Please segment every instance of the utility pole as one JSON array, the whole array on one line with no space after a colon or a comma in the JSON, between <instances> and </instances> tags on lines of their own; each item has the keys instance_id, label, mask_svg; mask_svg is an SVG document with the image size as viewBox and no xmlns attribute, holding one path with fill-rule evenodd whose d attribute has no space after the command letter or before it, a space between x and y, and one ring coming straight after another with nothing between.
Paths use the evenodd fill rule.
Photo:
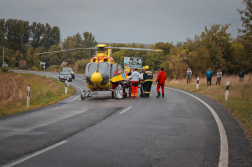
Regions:
<instances>
[{"instance_id":1,"label":"utility pole","mask_svg":"<svg viewBox=\"0 0 252 167\"><path fill-rule=\"evenodd\" d=\"M82 41L81 48L83 48L83 39ZM81 52L81 58L83 58L82 55L82 49Z\"/></svg>"},{"instance_id":2,"label":"utility pole","mask_svg":"<svg viewBox=\"0 0 252 167\"><path fill-rule=\"evenodd\" d=\"M3 65L4 63L4 46L3 48Z\"/></svg>"}]
</instances>

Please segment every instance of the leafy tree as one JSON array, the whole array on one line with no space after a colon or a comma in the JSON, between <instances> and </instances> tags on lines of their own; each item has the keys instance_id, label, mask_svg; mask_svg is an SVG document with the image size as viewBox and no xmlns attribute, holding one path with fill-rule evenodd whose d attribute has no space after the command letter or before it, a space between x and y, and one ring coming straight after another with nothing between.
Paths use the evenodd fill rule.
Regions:
<instances>
[{"instance_id":1,"label":"leafy tree","mask_svg":"<svg viewBox=\"0 0 252 167\"><path fill-rule=\"evenodd\" d=\"M160 42L158 43L155 44L155 45L157 49L161 49L165 55L169 54L170 53L170 49L174 46L173 45L167 42L168 43Z\"/></svg>"},{"instance_id":2,"label":"leafy tree","mask_svg":"<svg viewBox=\"0 0 252 167\"><path fill-rule=\"evenodd\" d=\"M84 48L94 47L98 44L97 43L94 36L91 34L93 33L85 32L83 34L84 39L83 40L83 44ZM89 57L90 59L90 55L94 55L95 53L95 51L93 50L89 50Z\"/></svg>"},{"instance_id":3,"label":"leafy tree","mask_svg":"<svg viewBox=\"0 0 252 167\"><path fill-rule=\"evenodd\" d=\"M243 2L242 3L246 5L246 8L243 10L238 9L239 14L240 12L242 23L243 29L238 29L238 33L242 34L239 36L238 37L238 41L243 45L244 49L244 53L242 53L242 59L240 59L240 67L246 68L244 69L247 70L252 70L251 66L252 62L252 56L251 58L252 50L252 22L251 24L252 18L252 1L250 0L243 0ZM242 63L245 61L247 63Z\"/></svg>"},{"instance_id":4,"label":"leafy tree","mask_svg":"<svg viewBox=\"0 0 252 167\"><path fill-rule=\"evenodd\" d=\"M77 34L73 36L73 38L76 42L76 44L75 48L79 48L83 45L82 41L82 37L81 34L77 33L75 33Z\"/></svg>"},{"instance_id":5,"label":"leafy tree","mask_svg":"<svg viewBox=\"0 0 252 167\"><path fill-rule=\"evenodd\" d=\"M30 27L31 31L31 44L33 48L38 48L38 47L43 45L43 42L46 40L42 38L43 34L45 33L45 29L46 29L44 25L40 23L33 22Z\"/></svg>"}]
</instances>

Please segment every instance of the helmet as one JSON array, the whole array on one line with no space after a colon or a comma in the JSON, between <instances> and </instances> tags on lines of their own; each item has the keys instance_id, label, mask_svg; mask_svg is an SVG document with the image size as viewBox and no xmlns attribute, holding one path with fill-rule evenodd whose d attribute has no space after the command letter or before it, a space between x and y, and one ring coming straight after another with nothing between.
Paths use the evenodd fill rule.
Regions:
<instances>
[{"instance_id":1,"label":"helmet","mask_svg":"<svg viewBox=\"0 0 252 167\"><path fill-rule=\"evenodd\" d=\"M144 68L145 70L149 69L149 66L147 64Z\"/></svg>"}]
</instances>

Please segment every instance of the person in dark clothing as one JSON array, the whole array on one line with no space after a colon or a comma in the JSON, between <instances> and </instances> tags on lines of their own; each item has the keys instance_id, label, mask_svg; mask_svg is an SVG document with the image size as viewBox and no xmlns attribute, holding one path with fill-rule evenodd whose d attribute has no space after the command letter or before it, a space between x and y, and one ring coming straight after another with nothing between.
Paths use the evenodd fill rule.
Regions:
<instances>
[{"instance_id":1,"label":"person in dark clothing","mask_svg":"<svg viewBox=\"0 0 252 167\"><path fill-rule=\"evenodd\" d=\"M143 77L144 83L143 87L144 91L144 97L149 97L150 93L153 80L153 75L149 68L149 66L145 66L144 69Z\"/></svg>"},{"instance_id":2,"label":"person in dark clothing","mask_svg":"<svg viewBox=\"0 0 252 167\"><path fill-rule=\"evenodd\" d=\"M207 79L207 86L209 81L210 82L210 86L211 86L211 82L213 74L213 71L212 73L211 68L208 68L208 69L205 75L206 75Z\"/></svg>"},{"instance_id":3,"label":"person in dark clothing","mask_svg":"<svg viewBox=\"0 0 252 167\"><path fill-rule=\"evenodd\" d=\"M243 68L241 68L238 74L239 78L239 82L243 82L244 80L244 76L245 72Z\"/></svg>"},{"instance_id":4,"label":"person in dark clothing","mask_svg":"<svg viewBox=\"0 0 252 167\"><path fill-rule=\"evenodd\" d=\"M158 74L158 76L156 80L157 86L157 91L158 95L155 97L159 98L160 96L160 86L162 89L162 97L164 97L164 88L166 77L166 73L164 72L164 68L161 68L161 70Z\"/></svg>"}]
</instances>

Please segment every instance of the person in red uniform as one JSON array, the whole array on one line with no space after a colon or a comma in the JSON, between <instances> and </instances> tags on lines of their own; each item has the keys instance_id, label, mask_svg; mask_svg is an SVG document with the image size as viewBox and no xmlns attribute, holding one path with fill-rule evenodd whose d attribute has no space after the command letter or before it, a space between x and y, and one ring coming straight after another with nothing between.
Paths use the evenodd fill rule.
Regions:
<instances>
[{"instance_id":1,"label":"person in red uniform","mask_svg":"<svg viewBox=\"0 0 252 167\"><path fill-rule=\"evenodd\" d=\"M157 91L158 95L155 97L159 98L160 96L160 86L162 89L162 97L164 97L164 88L166 77L166 73L164 72L164 68L161 68L161 70L158 74L158 76L156 80L157 86Z\"/></svg>"}]
</instances>

